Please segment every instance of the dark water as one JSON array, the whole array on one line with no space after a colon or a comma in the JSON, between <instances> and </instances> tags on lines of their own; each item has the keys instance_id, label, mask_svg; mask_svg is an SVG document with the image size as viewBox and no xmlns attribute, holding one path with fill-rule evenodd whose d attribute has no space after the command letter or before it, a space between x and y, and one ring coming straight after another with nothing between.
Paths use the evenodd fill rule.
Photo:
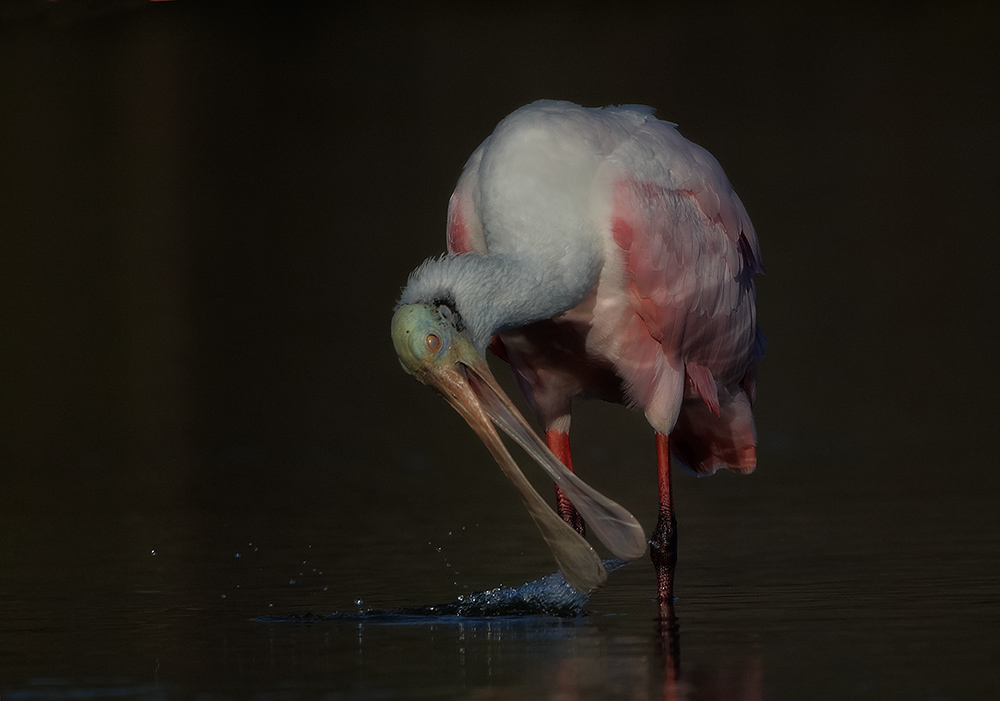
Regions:
<instances>
[{"instance_id":1,"label":"dark water","mask_svg":"<svg viewBox=\"0 0 1000 701\"><path fill-rule=\"evenodd\" d=\"M982 698L1000 695L1000 527L997 516L997 311L998 13L985 3L797 13L770 6L642 7L626 11L562 4L475 10L464 5L362 6L351 11L279 10L199 3L26 2L0 4L0 696L4 698L555 698ZM466 157L504 114L540 97L653 105L722 161L757 225L769 274L759 280L760 319L772 343L758 381L759 468L754 475L675 479L680 533L676 628L656 623L652 566L643 559L615 572L577 616L387 618L357 613L427 606L549 575L554 564L510 487L458 415L399 369L387 335L391 307L409 269L442 249L446 200ZM613 406L581 404L573 421L576 469L651 527L655 516L653 437L641 417Z\"/></svg>"}]
</instances>

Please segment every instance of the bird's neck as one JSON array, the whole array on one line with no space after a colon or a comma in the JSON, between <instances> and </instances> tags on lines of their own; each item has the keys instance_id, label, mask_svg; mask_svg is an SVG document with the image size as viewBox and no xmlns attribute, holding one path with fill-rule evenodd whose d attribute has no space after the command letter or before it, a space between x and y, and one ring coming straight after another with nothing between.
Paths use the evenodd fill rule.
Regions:
<instances>
[{"instance_id":1,"label":"bird's neck","mask_svg":"<svg viewBox=\"0 0 1000 701\"><path fill-rule=\"evenodd\" d=\"M455 306L479 351L483 354L495 332L507 328L514 328L559 315L578 305L587 295L596 283L600 270L598 262L592 261L585 265L545 261L515 254L497 253L482 255L470 253L427 260L412 273L399 304L450 302Z\"/></svg>"}]
</instances>

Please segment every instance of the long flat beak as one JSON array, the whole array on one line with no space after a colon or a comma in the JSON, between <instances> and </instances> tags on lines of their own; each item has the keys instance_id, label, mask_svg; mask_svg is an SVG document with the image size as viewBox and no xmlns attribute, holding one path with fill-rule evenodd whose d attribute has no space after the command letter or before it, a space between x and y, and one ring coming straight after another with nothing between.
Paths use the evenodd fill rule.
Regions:
<instances>
[{"instance_id":1,"label":"long flat beak","mask_svg":"<svg viewBox=\"0 0 1000 701\"><path fill-rule=\"evenodd\" d=\"M494 422L534 458L563 491L582 515L595 535L617 556L626 560L636 559L645 552L646 544L644 531L636 519L625 509L587 485L556 458L499 386L483 359L467 339L463 338L452 350L447 361L424 366L415 374L419 380L436 388L469 424L484 442L502 469L518 490L522 500L550 548L560 569L570 584L580 591L588 593L603 585L606 580L606 572L598 556L591 546L550 508L522 473L493 426Z\"/></svg>"}]
</instances>

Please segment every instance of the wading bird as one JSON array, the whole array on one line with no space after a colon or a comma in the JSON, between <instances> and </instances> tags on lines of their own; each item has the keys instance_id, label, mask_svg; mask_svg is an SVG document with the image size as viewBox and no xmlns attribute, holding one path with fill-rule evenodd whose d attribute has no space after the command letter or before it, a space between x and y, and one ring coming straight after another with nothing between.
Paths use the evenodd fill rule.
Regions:
<instances>
[{"instance_id":1,"label":"wading bird","mask_svg":"<svg viewBox=\"0 0 1000 701\"><path fill-rule=\"evenodd\" d=\"M755 391L755 369L765 342L757 326L753 274L763 271L756 234L744 207L715 157L680 135L673 124L655 119L651 108L635 106L589 109L565 102L539 101L521 108L504 119L468 160L449 203L446 256L427 260L411 273L392 320L392 338L404 370L437 389L477 432L517 488L569 583L586 593L602 585L606 576L601 561L584 538L584 523L619 558L634 560L647 550L644 530L630 513L580 480L572 471L569 438L571 399L576 396L595 397L641 409L655 432L659 487L659 518L648 544L657 575L661 615L671 606L677 532L670 487L670 460L698 474L711 474L721 467L747 473L756 466L756 440L751 408ZM551 475L557 486L557 515L527 482L496 432L493 422L517 442ZM518 385L547 433L543 442L498 385L484 361L487 348L510 364Z\"/></svg>"}]
</instances>

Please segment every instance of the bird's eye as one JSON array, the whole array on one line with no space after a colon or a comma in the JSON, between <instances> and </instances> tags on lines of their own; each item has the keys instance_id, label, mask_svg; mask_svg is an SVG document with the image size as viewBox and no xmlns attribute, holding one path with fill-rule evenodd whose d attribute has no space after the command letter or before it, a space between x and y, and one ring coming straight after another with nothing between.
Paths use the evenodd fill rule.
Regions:
<instances>
[{"instance_id":1,"label":"bird's eye","mask_svg":"<svg viewBox=\"0 0 1000 701\"><path fill-rule=\"evenodd\" d=\"M425 341L427 346L431 353L437 353L441 348L442 344L441 340L437 335L433 334L427 334Z\"/></svg>"}]
</instances>

